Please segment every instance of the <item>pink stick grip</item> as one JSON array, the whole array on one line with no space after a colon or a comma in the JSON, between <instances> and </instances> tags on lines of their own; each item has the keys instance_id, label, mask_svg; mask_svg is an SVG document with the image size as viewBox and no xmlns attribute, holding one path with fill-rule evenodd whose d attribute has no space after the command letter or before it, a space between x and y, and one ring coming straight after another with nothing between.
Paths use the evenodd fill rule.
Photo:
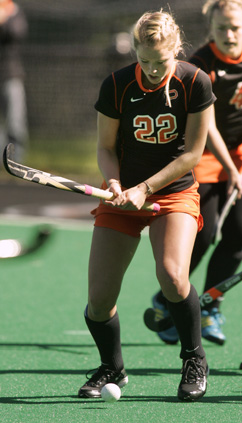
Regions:
<instances>
[{"instance_id":1,"label":"pink stick grip","mask_svg":"<svg viewBox=\"0 0 242 423\"><path fill-rule=\"evenodd\" d=\"M153 209L155 212L159 212L160 210L160 205L157 203L153 203Z\"/></svg>"},{"instance_id":2,"label":"pink stick grip","mask_svg":"<svg viewBox=\"0 0 242 423\"><path fill-rule=\"evenodd\" d=\"M86 185L85 183L84 187L85 185L85 194L86 194L91 196L92 195L92 191L93 191L91 186L90 185Z\"/></svg>"}]
</instances>

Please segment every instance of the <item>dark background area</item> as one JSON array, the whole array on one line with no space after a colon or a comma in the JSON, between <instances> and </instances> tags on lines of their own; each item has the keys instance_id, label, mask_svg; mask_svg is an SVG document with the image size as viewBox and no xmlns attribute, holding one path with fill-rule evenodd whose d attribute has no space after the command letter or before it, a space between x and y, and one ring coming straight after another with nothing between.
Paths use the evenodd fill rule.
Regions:
<instances>
[{"instance_id":1,"label":"dark background area","mask_svg":"<svg viewBox=\"0 0 242 423\"><path fill-rule=\"evenodd\" d=\"M117 36L127 37L137 19L147 10L157 10L162 7L167 11L171 10L177 22L184 33L184 59L188 58L193 51L206 40L206 22L201 12L203 0L174 0L170 1L144 0L121 0L20 0L16 3L22 7L28 22L28 36L22 48L25 73L25 84L27 101L29 134L29 145L24 163L29 166L85 183L99 186L101 178L96 162L96 113L94 106L101 82L109 73L134 61L136 57L132 51L127 51L121 54L117 50ZM0 165L0 213L34 214L43 214L43 206L47 204L69 205L68 217L72 217L83 213L72 204L86 210L88 198L21 181L7 174Z\"/></svg>"},{"instance_id":2,"label":"dark background area","mask_svg":"<svg viewBox=\"0 0 242 423\"><path fill-rule=\"evenodd\" d=\"M27 17L29 26L29 34L23 49L24 60L26 75L26 86L28 106L29 125L32 138L49 137L63 139L70 137L79 137L84 133L96 131L96 113L93 106L96 100L101 82L110 72L133 61L134 57L132 53L118 54L115 46L115 36L121 32L130 32L133 24L145 11L162 7L166 10L171 9L177 22L185 34L185 51L187 56L204 41L206 32L204 20L201 13L201 9L204 2L200 0L178 0L168 1L146 0L121 1L113 0L19 0L18 4L23 8Z\"/></svg>"}]
</instances>

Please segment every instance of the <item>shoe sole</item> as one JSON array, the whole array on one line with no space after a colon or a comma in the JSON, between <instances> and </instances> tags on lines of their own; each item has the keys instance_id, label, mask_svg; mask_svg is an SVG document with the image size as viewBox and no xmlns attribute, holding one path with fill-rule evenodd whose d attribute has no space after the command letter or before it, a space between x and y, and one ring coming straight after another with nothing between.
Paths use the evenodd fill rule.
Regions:
<instances>
[{"instance_id":1,"label":"shoe sole","mask_svg":"<svg viewBox=\"0 0 242 423\"><path fill-rule=\"evenodd\" d=\"M200 400L205 394L206 393L206 389L205 392L204 392L200 395L197 397L193 397L189 395L186 396L182 396L178 394L178 398L180 401L193 402Z\"/></svg>"},{"instance_id":2,"label":"shoe sole","mask_svg":"<svg viewBox=\"0 0 242 423\"><path fill-rule=\"evenodd\" d=\"M216 338L212 336L207 335L209 336L202 336L202 337L210 342L216 343L216 344L220 345L224 345L225 341L225 338L224 340L222 339Z\"/></svg>"},{"instance_id":3,"label":"shoe sole","mask_svg":"<svg viewBox=\"0 0 242 423\"><path fill-rule=\"evenodd\" d=\"M171 341L172 340L167 340L163 339L158 333L159 340L160 339L165 343L169 345L176 345L177 344L179 340Z\"/></svg>"}]
</instances>

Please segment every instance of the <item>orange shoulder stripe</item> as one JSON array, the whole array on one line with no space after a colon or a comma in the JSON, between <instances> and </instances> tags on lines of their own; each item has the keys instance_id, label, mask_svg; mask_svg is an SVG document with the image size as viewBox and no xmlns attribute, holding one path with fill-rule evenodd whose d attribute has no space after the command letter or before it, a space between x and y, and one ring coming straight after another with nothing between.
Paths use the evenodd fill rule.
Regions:
<instances>
[{"instance_id":1,"label":"orange shoulder stripe","mask_svg":"<svg viewBox=\"0 0 242 423\"><path fill-rule=\"evenodd\" d=\"M134 82L135 82L135 78L134 80L130 81L126 86L123 91L120 103L119 112L122 113L122 106L125 93L130 85Z\"/></svg>"},{"instance_id":2,"label":"orange shoulder stripe","mask_svg":"<svg viewBox=\"0 0 242 423\"><path fill-rule=\"evenodd\" d=\"M187 95L185 87L181 79L179 78L174 74L173 73L173 77L176 78L177 81L180 82L180 83L182 86L184 92L185 102L185 109L187 112Z\"/></svg>"},{"instance_id":3,"label":"orange shoulder stripe","mask_svg":"<svg viewBox=\"0 0 242 423\"><path fill-rule=\"evenodd\" d=\"M195 73L193 78L190 90L189 97L189 102L191 100L192 90L194 83L195 80L200 69L198 68Z\"/></svg>"},{"instance_id":4,"label":"orange shoulder stripe","mask_svg":"<svg viewBox=\"0 0 242 423\"><path fill-rule=\"evenodd\" d=\"M115 107L118 111L117 96L117 90L116 81L114 75L114 73L112 73L112 76L114 85L115 95L114 93L115 97Z\"/></svg>"}]
</instances>

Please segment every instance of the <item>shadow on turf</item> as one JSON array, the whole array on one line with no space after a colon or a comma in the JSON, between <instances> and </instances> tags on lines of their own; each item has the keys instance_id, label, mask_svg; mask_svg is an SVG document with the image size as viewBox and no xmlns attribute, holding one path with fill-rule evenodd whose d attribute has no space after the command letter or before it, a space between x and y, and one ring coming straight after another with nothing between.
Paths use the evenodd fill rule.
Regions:
<instances>
[{"instance_id":1,"label":"shadow on turf","mask_svg":"<svg viewBox=\"0 0 242 423\"><path fill-rule=\"evenodd\" d=\"M101 399L81 399L76 396L72 395L68 395L56 396L43 396L21 397L0 397L0 403L5 404L17 405L22 404L29 405L52 404L81 404L90 405L95 404L95 407L90 407L97 409L102 407L97 407L97 405L103 405L106 403ZM120 402L158 402L175 403L180 402L176 396L149 396L137 395L135 396L123 395L120 400ZM198 402L206 404L211 403L221 404L232 403L237 404L241 404L241 395L227 396L223 396L219 395L210 397L207 395ZM186 402L187 404L191 404L190 402Z\"/></svg>"},{"instance_id":2,"label":"shadow on turf","mask_svg":"<svg viewBox=\"0 0 242 423\"><path fill-rule=\"evenodd\" d=\"M74 354L84 354L86 353L79 350L83 348L88 348L94 347L96 348L95 344L50 344L28 343L0 343L0 348L37 348L54 351L63 352ZM62 369L58 370L38 369L10 369L6 370L0 370L0 374L61 374L80 375L85 374L91 369L83 370L74 370L68 369L66 370ZM179 374L181 369L157 368L151 368L149 369L126 369L129 375L140 376L152 376L162 374ZM241 376L241 372L234 369L210 369L210 376ZM125 347L151 347L158 346L160 349L160 344L134 344L131 343L127 344L121 344ZM72 347L74 349L78 349L78 351L71 351Z\"/></svg>"},{"instance_id":3,"label":"shadow on turf","mask_svg":"<svg viewBox=\"0 0 242 423\"><path fill-rule=\"evenodd\" d=\"M41 349L68 353L71 354L81 355L86 354L80 349L91 348L96 348L96 345L94 343L90 344L50 344L28 343L0 343L0 348L37 348ZM125 347L143 347L141 348L150 347L156 347L156 346L160 348L160 344L154 343L133 343L135 344L129 343L127 344L123 343L122 346Z\"/></svg>"},{"instance_id":4,"label":"shadow on turf","mask_svg":"<svg viewBox=\"0 0 242 423\"><path fill-rule=\"evenodd\" d=\"M43 374L64 375L86 375L90 369L85 370L73 369L41 369L9 369L7 370L0 370L0 375L11 374ZM180 369L172 368L157 368L135 369L126 369L128 375L139 376L157 376L161 374L180 374ZM210 376L242 376L241 372L240 370L236 371L235 369L210 369Z\"/></svg>"}]
</instances>

